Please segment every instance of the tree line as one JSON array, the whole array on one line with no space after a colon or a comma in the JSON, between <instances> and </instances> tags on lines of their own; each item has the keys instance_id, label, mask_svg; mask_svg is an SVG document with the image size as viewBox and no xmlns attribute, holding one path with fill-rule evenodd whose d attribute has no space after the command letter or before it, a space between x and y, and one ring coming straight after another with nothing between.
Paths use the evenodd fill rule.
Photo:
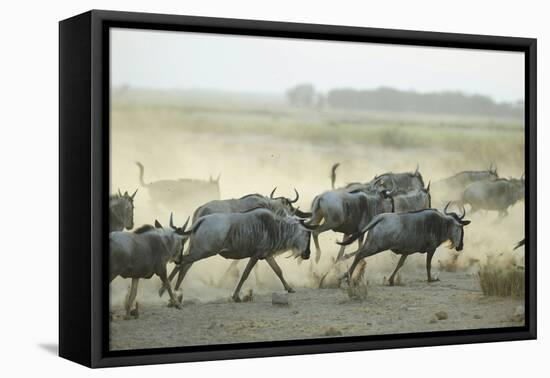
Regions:
<instances>
[{"instance_id":1,"label":"tree line","mask_svg":"<svg viewBox=\"0 0 550 378\"><path fill-rule=\"evenodd\" d=\"M404 91L386 87L381 87L376 89L364 90L345 88L331 90L325 94L316 91L312 84L300 84L289 89L286 93L289 104L296 107L309 108L325 108L378 111L397 112L435 113L446 114L495 116L516 117L521 118L524 114L524 102L508 103L498 103L488 96L480 95L469 95L456 91L450 91L426 93L421 93L413 91Z\"/></svg>"}]
</instances>

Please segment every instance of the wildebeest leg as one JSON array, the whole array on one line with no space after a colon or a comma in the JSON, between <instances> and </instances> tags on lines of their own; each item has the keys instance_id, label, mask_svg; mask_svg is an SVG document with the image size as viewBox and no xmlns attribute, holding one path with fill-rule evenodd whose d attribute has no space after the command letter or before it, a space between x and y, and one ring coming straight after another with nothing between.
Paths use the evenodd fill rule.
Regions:
<instances>
[{"instance_id":1,"label":"wildebeest leg","mask_svg":"<svg viewBox=\"0 0 550 378\"><path fill-rule=\"evenodd\" d=\"M347 279L351 281L351 277L352 277L354 271L361 260L363 260L363 256L362 256L359 254L358 253L355 257L353 262L347 273L343 274L345 275L340 278L343 279ZM348 283L351 285L351 282Z\"/></svg>"},{"instance_id":2,"label":"wildebeest leg","mask_svg":"<svg viewBox=\"0 0 550 378\"><path fill-rule=\"evenodd\" d=\"M391 275L388 281L390 286L394 286L394 278L399 269L402 267L408 255L402 254L395 269Z\"/></svg>"},{"instance_id":3,"label":"wildebeest leg","mask_svg":"<svg viewBox=\"0 0 550 378\"><path fill-rule=\"evenodd\" d=\"M239 296L241 288L246 279L247 279L250 272L256 263L257 263L258 259L257 257L251 257L244 270L241 278L232 296L232 298L235 302L239 302L241 301Z\"/></svg>"},{"instance_id":4,"label":"wildebeest leg","mask_svg":"<svg viewBox=\"0 0 550 378\"><path fill-rule=\"evenodd\" d=\"M282 283L286 291L290 293L294 293L295 291L285 280L283 276L282 270L276 262L275 258L272 256L266 258L267 263L268 263L278 277Z\"/></svg>"},{"instance_id":5,"label":"wildebeest leg","mask_svg":"<svg viewBox=\"0 0 550 378\"><path fill-rule=\"evenodd\" d=\"M363 244L364 239L365 235L366 234L360 234L360 235L357 242L358 242L358 250L360 250Z\"/></svg>"},{"instance_id":6,"label":"wildebeest leg","mask_svg":"<svg viewBox=\"0 0 550 378\"><path fill-rule=\"evenodd\" d=\"M138 286L139 278L132 278L131 287L125 306L126 313L125 318L127 320L131 318L131 314L132 306L137 294L137 290Z\"/></svg>"},{"instance_id":7,"label":"wildebeest leg","mask_svg":"<svg viewBox=\"0 0 550 378\"><path fill-rule=\"evenodd\" d=\"M167 290L171 300L175 307L179 309L182 307L181 304L174 295L173 290L172 292L170 281L168 280L166 268L164 267L158 275L163 283L163 288L164 286Z\"/></svg>"},{"instance_id":8,"label":"wildebeest leg","mask_svg":"<svg viewBox=\"0 0 550 378\"><path fill-rule=\"evenodd\" d=\"M316 250L316 254L315 261L317 264L319 261L321 256L321 252L318 238L319 234L320 233L314 232L313 231L312 235Z\"/></svg>"},{"instance_id":9,"label":"wildebeest leg","mask_svg":"<svg viewBox=\"0 0 550 378\"><path fill-rule=\"evenodd\" d=\"M344 253L346 245L341 245L340 249L337 256L336 262L341 260L342 257ZM349 236L349 234L344 234L343 237L342 241L346 240Z\"/></svg>"},{"instance_id":10,"label":"wildebeest leg","mask_svg":"<svg viewBox=\"0 0 550 378\"><path fill-rule=\"evenodd\" d=\"M433 279L431 275L431 263L434 253L435 255L435 250L433 250L427 252L426 265L428 282L432 282L439 281L439 279Z\"/></svg>"}]
</instances>

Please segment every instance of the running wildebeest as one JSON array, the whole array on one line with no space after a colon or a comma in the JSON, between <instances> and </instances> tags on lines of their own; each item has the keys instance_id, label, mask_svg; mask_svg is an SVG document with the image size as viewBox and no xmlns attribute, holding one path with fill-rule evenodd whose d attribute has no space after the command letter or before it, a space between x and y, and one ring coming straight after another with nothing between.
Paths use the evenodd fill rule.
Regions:
<instances>
[{"instance_id":1,"label":"running wildebeest","mask_svg":"<svg viewBox=\"0 0 550 378\"><path fill-rule=\"evenodd\" d=\"M280 216L295 215L301 218L307 218L312 214L302 212L293 206L299 199L299 192L294 188L296 198L292 199L285 197L273 197L277 188L274 188L269 197L264 196L260 194L250 194L237 199L215 200L209 202L196 209L193 215L192 222L193 224L201 217L212 214L225 213L238 213L248 211L257 208L265 208ZM227 270L226 274L236 268L240 260L233 260ZM181 267L175 267L170 274L169 281L171 282L177 272L181 270ZM163 295L165 289L163 285L159 291L159 296Z\"/></svg>"},{"instance_id":2,"label":"running wildebeest","mask_svg":"<svg viewBox=\"0 0 550 378\"><path fill-rule=\"evenodd\" d=\"M375 255L386 250L390 250L395 253L401 255L399 262L389 279L389 285L394 286L394 277L405 261L408 255L415 253L427 253L426 265L428 282L434 281L431 275L431 261L436 250L443 242L450 241L450 248L454 248L458 251L463 250L464 226L468 225L470 221L464 220L465 212L460 216L453 212L447 212L449 202L442 213L434 209L428 209L405 213L390 213L378 215L366 226L346 240L337 244L344 245L349 245L368 232L366 240L362 247L355 252L344 257L347 258L356 256L346 276L351 278L358 263L364 258Z\"/></svg>"},{"instance_id":3,"label":"running wildebeest","mask_svg":"<svg viewBox=\"0 0 550 378\"><path fill-rule=\"evenodd\" d=\"M443 201L461 201L465 189L474 182L487 181L498 179L497 167L491 164L489 169L480 171L463 171L445 179L437 181L433 183L433 191L437 196L440 203L444 203Z\"/></svg>"},{"instance_id":4,"label":"running wildebeest","mask_svg":"<svg viewBox=\"0 0 550 378\"><path fill-rule=\"evenodd\" d=\"M381 213L394 211L394 205L391 191L383 189L378 192L367 193L359 189L351 192L339 190L327 191L315 197L312 203L311 209L312 215L308 223L320 226L313 233L313 238L316 249L316 256L315 261L319 262L321 255L318 237L320 233L330 230L344 234L344 239L349 235L356 233L364 226L370 222L373 217ZM344 252L345 246L341 246L337 259L340 259ZM361 244L362 238L357 243Z\"/></svg>"},{"instance_id":5,"label":"running wildebeest","mask_svg":"<svg viewBox=\"0 0 550 378\"><path fill-rule=\"evenodd\" d=\"M139 162L135 162L139 169L139 179L141 186L147 188L150 199L156 205L160 205L169 208L179 208L180 210L194 208L199 204L207 202L211 200L220 199L220 190L219 186L220 174L215 180L211 177L207 180L190 179L184 178L169 180L160 180L149 183L144 182L144 166Z\"/></svg>"},{"instance_id":6,"label":"running wildebeest","mask_svg":"<svg viewBox=\"0 0 550 378\"><path fill-rule=\"evenodd\" d=\"M186 273L195 262L212 256L219 255L228 259L241 259L250 258L232 297L235 302L240 302L240 291L251 270L258 261L265 259L278 277L288 292L295 292L285 280L281 269L276 262L274 256L280 253L291 250L296 257L301 256L302 259L309 259L311 230L316 227L306 225L303 220L287 216L279 216L264 208L259 208L239 213L223 213L206 215L193 224L190 230L185 232L184 235L190 235L189 244L189 253L181 257L181 271L174 289L178 289Z\"/></svg>"},{"instance_id":7,"label":"running wildebeest","mask_svg":"<svg viewBox=\"0 0 550 378\"><path fill-rule=\"evenodd\" d=\"M110 232L117 231L123 231L124 229L131 230L134 226L133 218L134 208L134 198L138 190L137 190L130 196L126 190L124 194L122 194L119 189L118 194L109 196L109 216Z\"/></svg>"},{"instance_id":8,"label":"running wildebeest","mask_svg":"<svg viewBox=\"0 0 550 378\"><path fill-rule=\"evenodd\" d=\"M131 289L127 300L125 304L126 318L129 318L133 303L136 297L138 284L140 278L150 279L155 273L159 277L167 288L172 301L177 307L181 307L171 289L167 276L166 263L180 260L183 251L183 247L187 238L184 234L189 218L181 229L173 225L172 215L170 215L170 228L164 228L155 220L155 226L147 225L141 226L133 232L113 232L109 234L110 248L110 258L109 262L110 276L110 282L118 276L132 279Z\"/></svg>"},{"instance_id":9,"label":"running wildebeest","mask_svg":"<svg viewBox=\"0 0 550 378\"><path fill-rule=\"evenodd\" d=\"M431 208L430 182L428 183L428 187L405 192L399 191L392 195L394 202L394 212L398 213L414 211Z\"/></svg>"},{"instance_id":10,"label":"running wildebeest","mask_svg":"<svg viewBox=\"0 0 550 378\"><path fill-rule=\"evenodd\" d=\"M517 202L524 199L525 193L525 184L523 176L519 179L507 179L501 178L491 181L483 181L475 182L469 185L464 192L462 199L462 204L470 204L472 213L479 210L487 210L498 211L499 219L508 215L508 208Z\"/></svg>"},{"instance_id":11,"label":"running wildebeest","mask_svg":"<svg viewBox=\"0 0 550 378\"><path fill-rule=\"evenodd\" d=\"M424 183L423 178L419 170L418 164L414 172L396 173L390 172L375 176L375 177L371 182L373 186L386 189L390 189L387 185L392 182L392 190L399 190L404 191L419 190L425 187Z\"/></svg>"}]
</instances>

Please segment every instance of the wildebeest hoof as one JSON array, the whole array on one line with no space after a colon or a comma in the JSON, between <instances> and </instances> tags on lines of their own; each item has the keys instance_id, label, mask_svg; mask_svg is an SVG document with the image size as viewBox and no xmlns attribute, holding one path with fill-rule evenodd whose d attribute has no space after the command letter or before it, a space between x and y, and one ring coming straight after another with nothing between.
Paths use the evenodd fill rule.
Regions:
<instances>
[{"instance_id":1,"label":"wildebeest hoof","mask_svg":"<svg viewBox=\"0 0 550 378\"><path fill-rule=\"evenodd\" d=\"M233 301L237 303L240 303L241 301L240 297L238 295L236 296L232 296Z\"/></svg>"},{"instance_id":2,"label":"wildebeest hoof","mask_svg":"<svg viewBox=\"0 0 550 378\"><path fill-rule=\"evenodd\" d=\"M290 288L287 289L287 292L290 293L295 293L296 292L295 289L294 289L290 287Z\"/></svg>"},{"instance_id":3,"label":"wildebeest hoof","mask_svg":"<svg viewBox=\"0 0 550 378\"><path fill-rule=\"evenodd\" d=\"M161 296L162 298L163 292L164 294L165 289L164 287L161 287L158 292L160 298Z\"/></svg>"},{"instance_id":4,"label":"wildebeest hoof","mask_svg":"<svg viewBox=\"0 0 550 378\"><path fill-rule=\"evenodd\" d=\"M393 281L389 281L388 284L388 286L394 286L394 282Z\"/></svg>"},{"instance_id":5,"label":"wildebeest hoof","mask_svg":"<svg viewBox=\"0 0 550 378\"><path fill-rule=\"evenodd\" d=\"M438 278L431 278L427 280L429 281L427 282L437 282L441 280Z\"/></svg>"}]
</instances>

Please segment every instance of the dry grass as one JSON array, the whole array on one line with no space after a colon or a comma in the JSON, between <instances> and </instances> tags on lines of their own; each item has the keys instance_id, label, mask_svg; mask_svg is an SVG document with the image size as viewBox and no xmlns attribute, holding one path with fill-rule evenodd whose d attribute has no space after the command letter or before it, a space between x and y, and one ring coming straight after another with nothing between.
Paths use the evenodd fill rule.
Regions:
<instances>
[{"instance_id":1,"label":"dry grass","mask_svg":"<svg viewBox=\"0 0 550 378\"><path fill-rule=\"evenodd\" d=\"M523 298L525 293L525 271L523 267L512 264L507 264L503 265L496 263L494 259L489 259L486 264L481 266L478 273L478 277L482 291L487 296L498 296L507 297L509 296Z\"/></svg>"},{"instance_id":2,"label":"dry grass","mask_svg":"<svg viewBox=\"0 0 550 378\"><path fill-rule=\"evenodd\" d=\"M357 268L352 277L348 277L348 284L345 289L348 296L351 300L356 300L361 301L366 299L368 292L368 283L365 278L366 262L364 259L359 264Z\"/></svg>"}]
</instances>

